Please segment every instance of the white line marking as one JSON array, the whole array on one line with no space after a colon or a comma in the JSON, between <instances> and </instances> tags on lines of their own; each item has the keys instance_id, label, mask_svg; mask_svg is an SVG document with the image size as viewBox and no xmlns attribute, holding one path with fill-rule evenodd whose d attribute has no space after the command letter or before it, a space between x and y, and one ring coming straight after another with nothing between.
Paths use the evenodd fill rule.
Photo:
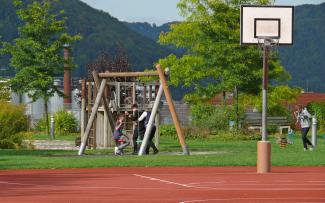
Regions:
<instances>
[{"instance_id":1,"label":"white line marking","mask_svg":"<svg viewBox=\"0 0 325 203\"><path fill-rule=\"evenodd\" d=\"M0 184L14 185L29 186L37 186L39 185L32 184L28 184L18 183L14 183L2 181L0 181Z\"/></svg>"},{"instance_id":2,"label":"white line marking","mask_svg":"<svg viewBox=\"0 0 325 203\"><path fill-rule=\"evenodd\" d=\"M148 176L145 176L137 174L132 174L135 176L146 179L153 181L161 182L164 183L169 184L176 185L188 188L206 189L209 187L201 187L193 186L186 184L179 183L171 181L161 179Z\"/></svg>"},{"instance_id":3,"label":"white line marking","mask_svg":"<svg viewBox=\"0 0 325 203\"><path fill-rule=\"evenodd\" d=\"M272 197L268 198L234 198L212 199L193 200L186 201L182 201L179 203L189 203L200 202L217 201L232 201L239 200L237 201L244 200L272 200L298 200L298 198L300 203L301 199L301 196L300 198L294 197L290 198L277 198ZM307 198L303 200L325 200L325 198Z\"/></svg>"}]
</instances>

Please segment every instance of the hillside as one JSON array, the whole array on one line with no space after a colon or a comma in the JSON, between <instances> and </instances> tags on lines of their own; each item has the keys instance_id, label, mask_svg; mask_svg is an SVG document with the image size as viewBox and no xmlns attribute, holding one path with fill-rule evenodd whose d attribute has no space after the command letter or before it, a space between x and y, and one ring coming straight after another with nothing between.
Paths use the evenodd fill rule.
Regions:
<instances>
[{"instance_id":1,"label":"hillside","mask_svg":"<svg viewBox=\"0 0 325 203\"><path fill-rule=\"evenodd\" d=\"M146 37L141 35L130 29L123 23L106 13L92 8L86 4L77 0L61 0L59 4L55 5L55 10L63 9L65 10L65 14L68 18L67 24L69 29L69 33L73 34L80 33L83 37L83 39L75 45L73 52L74 60L78 65L78 69L74 71L74 76L83 76L86 72L86 65L94 61L101 52L105 52L114 55L120 45L124 48L130 59L131 65L134 70L141 70L145 68L151 68L154 62L170 53L169 49L158 44L154 41ZM15 11L10 0L0 0L0 35L3 41L9 41L17 36L17 26L19 22L15 13ZM5 69L8 65L8 61L2 57L0 60L0 69Z\"/></svg>"},{"instance_id":2,"label":"hillside","mask_svg":"<svg viewBox=\"0 0 325 203\"><path fill-rule=\"evenodd\" d=\"M307 5L297 6L295 9L294 45L289 47L281 47L280 52L280 57L283 64L287 70L291 73L292 77L291 85L296 85L302 87L307 91L321 92L325 92L325 82L324 84L325 67L325 3L318 5Z\"/></svg>"},{"instance_id":3,"label":"hillside","mask_svg":"<svg viewBox=\"0 0 325 203\"><path fill-rule=\"evenodd\" d=\"M303 88L307 91L321 92L325 92L325 84L323 80L325 73L325 3L318 5L307 5L297 6L295 9L294 45L282 47L279 49L280 57L282 63L292 76L292 80L288 84L295 86L299 86ZM167 32L170 24L165 24L161 26L153 26L147 23L126 23L129 27L138 33L150 38L157 40L160 32Z\"/></svg>"}]
</instances>

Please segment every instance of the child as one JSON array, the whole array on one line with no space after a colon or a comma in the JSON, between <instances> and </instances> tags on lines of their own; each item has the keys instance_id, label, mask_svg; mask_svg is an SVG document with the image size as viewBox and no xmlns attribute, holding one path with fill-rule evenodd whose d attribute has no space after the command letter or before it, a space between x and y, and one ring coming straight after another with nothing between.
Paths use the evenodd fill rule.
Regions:
<instances>
[{"instance_id":1,"label":"child","mask_svg":"<svg viewBox=\"0 0 325 203\"><path fill-rule=\"evenodd\" d=\"M129 145L130 144L129 139L126 135L124 135L122 131L124 118L125 118L124 115L119 115L117 119L116 125L115 126L113 136L114 139L116 144L115 151L114 150L115 155L122 155L123 153L123 149Z\"/></svg>"}]
</instances>

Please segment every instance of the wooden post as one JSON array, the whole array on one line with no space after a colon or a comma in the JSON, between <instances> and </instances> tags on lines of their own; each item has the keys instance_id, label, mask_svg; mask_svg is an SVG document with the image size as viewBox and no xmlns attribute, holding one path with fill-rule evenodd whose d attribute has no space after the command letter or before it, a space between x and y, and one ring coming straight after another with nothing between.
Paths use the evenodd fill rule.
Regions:
<instances>
[{"instance_id":1,"label":"wooden post","mask_svg":"<svg viewBox=\"0 0 325 203\"><path fill-rule=\"evenodd\" d=\"M143 110L144 110L146 102L146 92L147 94L146 90L146 86L143 82Z\"/></svg>"},{"instance_id":2,"label":"wooden post","mask_svg":"<svg viewBox=\"0 0 325 203\"><path fill-rule=\"evenodd\" d=\"M114 123L114 121L113 116L109 108L109 105L107 100L104 96L102 99L103 104L104 108L104 109L106 112L106 114L108 118L107 117L110 127L111 125L111 129L113 129ZM93 71L92 74L94 79L95 85L96 88L99 89L100 82L99 80L98 73L95 71ZM105 91L107 88L106 83L105 85Z\"/></svg>"},{"instance_id":3,"label":"wooden post","mask_svg":"<svg viewBox=\"0 0 325 203\"><path fill-rule=\"evenodd\" d=\"M86 112L85 113L86 109L86 82L87 81L83 80L81 82L81 105L80 126L81 138L82 140L85 128L85 118L86 120L85 116Z\"/></svg>"},{"instance_id":4,"label":"wooden post","mask_svg":"<svg viewBox=\"0 0 325 203\"><path fill-rule=\"evenodd\" d=\"M156 115L155 122L156 126L155 141L155 145L158 149L159 148L160 138L160 132L159 134L160 126L160 115L159 110Z\"/></svg>"},{"instance_id":5,"label":"wooden post","mask_svg":"<svg viewBox=\"0 0 325 203\"><path fill-rule=\"evenodd\" d=\"M97 145L96 141L97 135L97 113L99 112L96 112L94 121L93 122L93 136L92 145L93 149L96 149ZM94 89L93 87L93 92L94 94L92 99L95 104L95 99L97 96L98 92L95 84L93 85Z\"/></svg>"},{"instance_id":6,"label":"wooden post","mask_svg":"<svg viewBox=\"0 0 325 203\"><path fill-rule=\"evenodd\" d=\"M175 107L173 103L171 95L168 87L166 78L164 73L162 70L160 65L158 64L156 67L157 70L159 75L160 81L161 84L164 90L165 95L168 106L174 123L176 129L180 144L181 144L183 150L183 154L185 155L189 155L189 150L187 145L186 145L184 133L181 127L181 125L179 121L178 116L176 112Z\"/></svg>"},{"instance_id":7,"label":"wooden post","mask_svg":"<svg viewBox=\"0 0 325 203\"><path fill-rule=\"evenodd\" d=\"M103 79L100 86L95 102L91 112L90 118L89 118L86 129L84 133L84 137L83 137L81 145L79 151L78 155L82 155L84 153L86 145L87 140L89 136L90 131L99 107L100 102L102 98L104 90L106 85L107 79Z\"/></svg>"},{"instance_id":8,"label":"wooden post","mask_svg":"<svg viewBox=\"0 0 325 203\"><path fill-rule=\"evenodd\" d=\"M134 81L132 84L132 104L135 104L136 102L136 84Z\"/></svg>"},{"instance_id":9,"label":"wooden post","mask_svg":"<svg viewBox=\"0 0 325 203\"><path fill-rule=\"evenodd\" d=\"M149 85L149 102L153 101L152 100L152 85Z\"/></svg>"}]
</instances>

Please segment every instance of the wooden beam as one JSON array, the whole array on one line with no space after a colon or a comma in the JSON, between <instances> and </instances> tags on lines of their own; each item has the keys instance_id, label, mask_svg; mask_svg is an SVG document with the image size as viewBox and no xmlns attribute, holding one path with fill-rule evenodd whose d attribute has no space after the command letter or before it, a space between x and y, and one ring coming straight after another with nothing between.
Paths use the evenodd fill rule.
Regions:
<instances>
[{"instance_id":1,"label":"wooden beam","mask_svg":"<svg viewBox=\"0 0 325 203\"><path fill-rule=\"evenodd\" d=\"M108 116L108 121L111 127L111 130L115 129L114 128L114 121L113 116L109 108L109 104L107 100L105 99L107 98L102 97L103 105L106 112L107 118ZM94 79L95 85L98 91L100 83L98 75L99 74L95 71L93 71L92 74ZM106 88L106 83L105 86Z\"/></svg>"},{"instance_id":2,"label":"wooden beam","mask_svg":"<svg viewBox=\"0 0 325 203\"><path fill-rule=\"evenodd\" d=\"M158 71L152 71L148 72L111 72L99 73L99 77L107 78L116 77L147 77L154 76L158 76L160 75L156 72Z\"/></svg>"},{"instance_id":3,"label":"wooden beam","mask_svg":"<svg viewBox=\"0 0 325 203\"><path fill-rule=\"evenodd\" d=\"M165 74L162 70L160 65L158 64L156 67L157 70L159 74L160 82L163 88L166 99L171 115L177 132L178 138L183 150L183 154L185 155L189 155L189 150L187 145L186 145L184 133L180 123L179 120L172 98L170 93L165 75Z\"/></svg>"},{"instance_id":4,"label":"wooden beam","mask_svg":"<svg viewBox=\"0 0 325 203\"><path fill-rule=\"evenodd\" d=\"M81 145L79 151L78 155L83 155L89 135L92 125L95 119L95 117L97 113L99 105L103 95L104 90L106 85L107 79L103 79L101 83L100 87L98 91L98 93L92 109L90 117L88 121L86 129L84 133L84 137L83 137Z\"/></svg>"}]
</instances>

